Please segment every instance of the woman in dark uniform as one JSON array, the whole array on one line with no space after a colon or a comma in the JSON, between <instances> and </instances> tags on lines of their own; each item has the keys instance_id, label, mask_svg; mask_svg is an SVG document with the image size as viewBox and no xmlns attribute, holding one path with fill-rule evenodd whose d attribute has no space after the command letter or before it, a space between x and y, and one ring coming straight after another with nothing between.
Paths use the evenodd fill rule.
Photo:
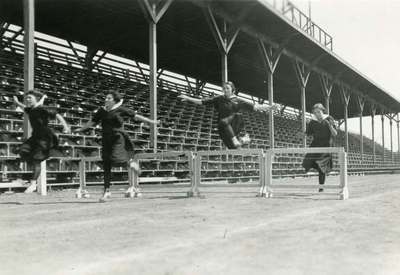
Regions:
<instances>
[{"instance_id":1,"label":"woman in dark uniform","mask_svg":"<svg viewBox=\"0 0 400 275\"><path fill-rule=\"evenodd\" d=\"M33 175L29 186L25 191L26 193L30 193L36 190L37 186L37 180L41 171L40 163L50 157L51 149L57 148L58 142L57 137L48 125L50 119L57 119L62 125L64 129L64 133L70 133L70 128L61 115L57 114L54 110L41 106L46 96L41 97L40 101L37 99L42 95L34 91L30 91L25 94L25 104L20 103L15 95L14 100L19 107L23 108L24 112L28 115L30 124L32 128L31 136L22 144L19 150L20 157L25 161L33 168Z\"/></svg>"},{"instance_id":2,"label":"woman in dark uniform","mask_svg":"<svg viewBox=\"0 0 400 275\"><path fill-rule=\"evenodd\" d=\"M237 97L237 92L233 82L224 82L222 89L225 94L211 98L199 99L183 95L178 96L184 101L188 101L200 105L212 105L218 112L218 130L220 137L228 149L236 149L241 147L243 143L248 143L250 140L247 134L245 137L239 138L239 135L244 128L244 124L241 112L243 110L266 111L270 111L272 107L256 104L252 104L244 101ZM271 110L276 110L278 105L274 105Z\"/></svg>"},{"instance_id":3,"label":"woman in dark uniform","mask_svg":"<svg viewBox=\"0 0 400 275\"><path fill-rule=\"evenodd\" d=\"M123 129L124 118L129 117L133 118L137 120L151 124L156 124L157 122L136 114L136 112L126 107L122 106L123 101L121 95L117 92L111 92L106 95L105 102L105 106L97 110L90 121L80 128L75 131L79 132L84 131L89 128L101 123L102 129L102 155L104 174L104 193L100 201L104 201L111 197L110 187L111 177L111 170L112 166L116 166L128 163L129 160L133 158L133 150L134 148L128 134ZM137 164L132 167L133 169L138 170Z\"/></svg>"},{"instance_id":4,"label":"woman in dark uniform","mask_svg":"<svg viewBox=\"0 0 400 275\"><path fill-rule=\"evenodd\" d=\"M325 110L324 106L319 103L313 106L313 116L312 120L308 123L305 134L313 137L310 147L331 147L333 143L333 139L337 134L337 132L334 120L331 116L324 114ZM329 153L310 153L305 156L302 164L306 171L307 172L312 168L316 169L319 174L319 184L321 185L325 184L326 174L330 172L332 168L332 155ZM319 191L321 192L324 190L320 187Z\"/></svg>"}]
</instances>

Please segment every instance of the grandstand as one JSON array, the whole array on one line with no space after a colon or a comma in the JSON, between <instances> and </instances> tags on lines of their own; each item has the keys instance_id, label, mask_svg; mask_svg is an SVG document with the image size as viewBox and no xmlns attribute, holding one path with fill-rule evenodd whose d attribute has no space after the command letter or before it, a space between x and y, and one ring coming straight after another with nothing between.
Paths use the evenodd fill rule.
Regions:
<instances>
[{"instance_id":1,"label":"grandstand","mask_svg":"<svg viewBox=\"0 0 400 275\"><path fill-rule=\"evenodd\" d=\"M94 51L92 64L83 62L84 57L89 55L90 47L85 53L84 46L67 40L39 34L35 39L35 63L34 76L35 88L49 96L47 104L56 108L60 111L73 128L79 127L89 119L92 113L100 105L106 91L114 89L122 91L125 95L125 103L145 116L151 116L153 109L149 95L154 85L149 67L139 62L142 58L139 53L138 60L123 59L103 51ZM180 102L177 97L180 93L193 94L203 97L218 93L218 87L209 83L218 83L214 78L201 80L197 77L190 77L171 73L161 68L157 77L157 94L156 115L162 122L156 133L156 148L151 130L133 121L127 121L125 126L135 144L136 153L159 151L203 151L224 149L217 133L216 114L214 109ZM2 91L0 117L0 152L2 173L2 182L7 186L19 186L16 179L25 179L29 174L24 163L19 161L15 152L23 138L23 113L12 103L12 95L24 93L24 46L22 36L24 32L22 27L4 21L2 31L2 45L0 55L1 62L0 81ZM302 147L304 141L294 133L301 131L303 123L309 119L309 114L302 115L302 109L295 103L287 96L282 91L288 88L287 84L281 85L287 69L285 64L277 70L278 90L276 96L284 108L282 112L275 112L273 117L258 113L245 113L246 130L252 140L248 148L271 149L271 118L274 123L273 127L274 147ZM52 124L60 138L60 149L54 153L55 157L47 162L48 186L70 186L77 185L79 181L79 160L83 157L99 157L101 142L96 128L81 135L60 133L60 125ZM392 172L398 169L400 160L399 155L386 149L375 141L341 130L335 141L335 146L348 148L349 171L366 173L377 172ZM187 167L180 167L179 163L170 163L164 167L150 166L142 171L142 177L155 178L158 182L165 178L178 180L189 172ZM301 164L302 156L288 158L274 167L276 175L282 177L303 175ZM394 105L385 106L368 94L360 95L358 91L354 91L356 97L368 102L375 111L378 105L390 115ZM254 88L239 80L239 86L242 91L241 95L248 100L264 102L265 98L258 92L243 92L243 89ZM93 161L90 165L91 174L87 179L95 184L101 182L101 162ZM284 16L291 12L292 22L300 22L304 16L289 1L288 8L282 7ZM311 74L308 94L319 99L315 92L322 89L315 87L318 78ZM127 179L127 170L115 170L114 183L124 183ZM331 113L339 119L343 118L336 99L331 96ZM308 25L298 25L316 40L315 32L311 33L311 29L318 29L316 24L308 21ZM332 39L323 29L318 30L325 35L323 47L332 50ZM348 114L352 116L357 115L357 107L352 100L349 105ZM11 14L4 14L12 21L17 21ZM221 177L218 173L227 173L214 171L215 178ZM232 73L233 80L237 75L234 69ZM210 13L211 18L216 22L214 15ZM38 1L39 8L44 4ZM295 21L296 14L301 17ZM215 4L216 13L219 4ZM300 62L300 67L304 66L304 62ZM240 181L240 175L234 178ZM346 84L340 83L339 88Z\"/></svg>"},{"instance_id":2,"label":"grandstand","mask_svg":"<svg viewBox=\"0 0 400 275\"><path fill-rule=\"evenodd\" d=\"M399 194L400 150L394 152L395 135L400 148L400 102L337 55L333 37L288 0L92 0L0 0L0 234L1 274L163 274L233 274L328 274L399 274ZM100 125L82 132L66 134L55 120L50 122L59 139L59 146L43 164L36 195L22 193L32 173L18 155L19 146L29 134L29 123L21 108L14 103L13 96L21 97L33 88L47 95L45 106L57 110L74 130L84 125L104 102L105 95L111 90L121 91L125 105L150 119L160 120L160 125L147 126L132 119L125 120L124 127L134 144L135 158L140 167L140 176L131 166L112 168L112 199L99 202L97 192L103 188L103 163L100 158L102 140ZM221 94L221 82L233 80L242 100L271 106L278 103L280 110L269 113L246 111L243 116L250 143L237 150L226 150L218 134L218 115L214 108L182 101L180 95L202 98ZM307 148L311 141L301 133L311 118L310 111L316 102L322 102L339 125L333 148ZM333 167L322 189L313 171L305 173L302 163L305 153L328 153L333 155ZM382 120L382 136L390 125L390 145L376 139L374 120L378 115ZM360 119L360 132L349 132L348 120L352 118ZM372 119L372 138L367 138L363 119L369 115Z\"/></svg>"}]
</instances>

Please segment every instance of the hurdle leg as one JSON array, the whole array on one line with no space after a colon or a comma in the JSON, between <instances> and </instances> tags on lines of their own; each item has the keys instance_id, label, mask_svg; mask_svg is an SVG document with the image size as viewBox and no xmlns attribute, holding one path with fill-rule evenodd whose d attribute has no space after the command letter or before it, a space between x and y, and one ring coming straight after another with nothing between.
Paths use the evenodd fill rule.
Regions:
<instances>
[{"instance_id":1,"label":"hurdle leg","mask_svg":"<svg viewBox=\"0 0 400 275\"><path fill-rule=\"evenodd\" d=\"M191 189L187 192L187 196L190 197L200 197L201 195L199 189L199 187L201 179L201 164L200 157L192 153L190 157L190 163L189 163L191 179Z\"/></svg>"},{"instance_id":2,"label":"hurdle leg","mask_svg":"<svg viewBox=\"0 0 400 275\"><path fill-rule=\"evenodd\" d=\"M82 158L79 164L79 172L80 178L79 183L79 187L75 194L76 198L87 198L90 196L88 191L86 189L86 172L85 163L85 159Z\"/></svg>"},{"instance_id":3,"label":"hurdle leg","mask_svg":"<svg viewBox=\"0 0 400 275\"><path fill-rule=\"evenodd\" d=\"M348 179L347 172L347 155L345 151L342 151L340 154L339 159L340 157L340 179L341 191L339 195L339 196L341 200L345 200L349 198L348 184L347 179Z\"/></svg>"},{"instance_id":4,"label":"hurdle leg","mask_svg":"<svg viewBox=\"0 0 400 275\"><path fill-rule=\"evenodd\" d=\"M47 172L46 161L42 161L40 164L41 168L40 174L38 179L37 182L37 193L43 196L46 196L47 194Z\"/></svg>"},{"instance_id":5,"label":"hurdle leg","mask_svg":"<svg viewBox=\"0 0 400 275\"><path fill-rule=\"evenodd\" d=\"M125 197L130 198L139 197L143 195L140 191L139 186L139 163L137 159L136 159L129 161L128 172L128 176L129 186L127 190L125 192Z\"/></svg>"}]
</instances>

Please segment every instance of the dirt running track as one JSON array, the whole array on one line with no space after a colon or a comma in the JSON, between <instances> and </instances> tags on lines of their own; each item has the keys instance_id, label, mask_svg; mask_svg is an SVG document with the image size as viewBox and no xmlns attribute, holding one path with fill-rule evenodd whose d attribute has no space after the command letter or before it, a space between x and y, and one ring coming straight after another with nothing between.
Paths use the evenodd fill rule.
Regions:
<instances>
[{"instance_id":1,"label":"dirt running track","mask_svg":"<svg viewBox=\"0 0 400 275\"><path fill-rule=\"evenodd\" d=\"M400 175L349 177L351 199L347 201L332 200L316 195L267 199L255 198L253 194L210 194L200 200L150 194L138 199L123 199L119 196L107 203L97 203L97 196L86 200L75 200L73 191L52 192L46 197L40 197L35 194L0 195L0 274L52 274L111 274L166 275L227 274L231 275L258 274L339 274L343 275L350 274L400 274Z\"/></svg>"}]
</instances>

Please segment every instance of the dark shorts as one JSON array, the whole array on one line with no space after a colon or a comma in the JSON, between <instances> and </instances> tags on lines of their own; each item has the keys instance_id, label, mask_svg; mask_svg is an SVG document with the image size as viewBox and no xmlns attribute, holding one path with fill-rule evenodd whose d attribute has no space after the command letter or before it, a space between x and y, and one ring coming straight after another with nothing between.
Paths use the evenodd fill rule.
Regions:
<instances>
[{"instance_id":1,"label":"dark shorts","mask_svg":"<svg viewBox=\"0 0 400 275\"><path fill-rule=\"evenodd\" d=\"M56 148L58 144L57 137L50 131L44 131L39 135L33 135L22 144L19 149L19 153L21 158L22 159L29 162L36 161L42 161L48 159L50 156L51 149Z\"/></svg>"},{"instance_id":2,"label":"dark shorts","mask_svg":"<svg viewBox=\"0 0 400 275\"><path fill-rule=\"evenodd\" d=\"M120 131L121 132L115 132L108 134L103 135L102 148L102 159L113 164L121 164L126 162L130 159L134 157L134 149L133 144L130 139L128 135L124 132Z\"/></svg>"}]
</instances>

